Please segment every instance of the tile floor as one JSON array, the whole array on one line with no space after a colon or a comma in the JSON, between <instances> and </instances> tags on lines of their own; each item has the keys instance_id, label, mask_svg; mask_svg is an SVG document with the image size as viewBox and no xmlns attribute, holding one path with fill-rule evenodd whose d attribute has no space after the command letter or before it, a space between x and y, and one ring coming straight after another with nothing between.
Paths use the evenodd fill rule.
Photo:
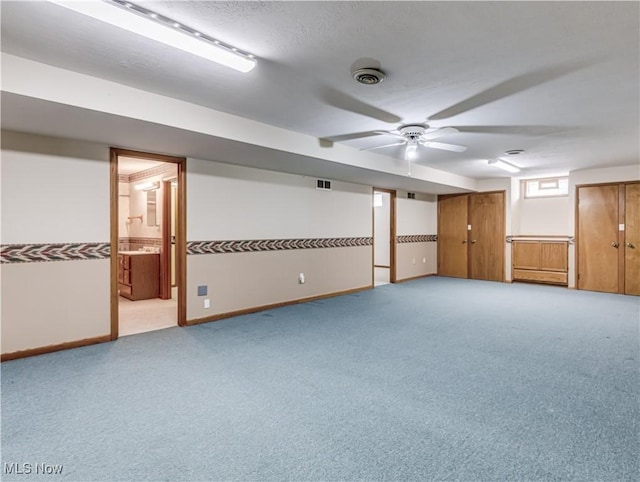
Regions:
<instances>
[{"instance_id":1,"label":"tile floor","mask_svg":"<svg viewBox=\"0 0 640 482\"><path fill-rule=\"evenodd\" d=\"M379 286L391 283L390 282L390 269L386 268L374 267L374 286Z\"/></svg>"},{"instance_id":2,"label":"tile floor","mask_svg":"<svg viewBox=\"0 0 640 482\"><path fill-rule=\"evenodd\" d=\"M125 336L177 326L177 303L176 298L168 300L155 299L132 301L120 296L119 299L119 336Z\"/></svg>"}]
</instances>

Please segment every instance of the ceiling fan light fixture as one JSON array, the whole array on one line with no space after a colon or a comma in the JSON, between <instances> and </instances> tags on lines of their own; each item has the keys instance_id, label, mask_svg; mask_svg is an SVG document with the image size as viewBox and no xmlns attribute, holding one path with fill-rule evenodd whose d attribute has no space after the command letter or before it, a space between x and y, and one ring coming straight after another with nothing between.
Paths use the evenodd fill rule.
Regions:
<instances>
[{"instance_id":1,"label":"ceiling fan light fixture","mask_svg":"<svg viewBox=\"0 0 640 482\"><path fill-rule=\"evenodd\" d=\"M251 71L256 65L256 61L253 56L205 35L172 19L162 16L143 7L121 0L89 1L48 0L50 2L76 12L156 41L245 73Z\"/></svg>"},{"instance_id":2,"label":"ceiling fan light fixture","mask_svg":"<svg viewBox=\"0 0 640 482\"><path fill-rule=\"evenodd\" d=\"M493 160L488 160L488 164L506 171L512 173L516 173L520 171L520 168L504 161L500 159L491 159Z\"/></svg>"},{"instance_id":3,"label":"ceiling fan light fixture","mask_svg":"<svg viewBox=\"0 0 640 482\"><path fill-rule=\"evenodd\" d=\"M418 145L415 143L408 143L405 152L405 160L411 161L417 159L418 155L417 150Z\"/></svg>"},{"instance_id":4,"label":"ceiling fan light fixture","mask_svg":"<svg viewBox=\"0 0 640 482\"><path fill-rule=\"evenodd\" d=\"M382 82L386 79L386 75L381 70L373 68L364 68L353 71L352 74L353 78L358 82L365 85L374 85L378 84Z\"/></svg>"}]
</instances>

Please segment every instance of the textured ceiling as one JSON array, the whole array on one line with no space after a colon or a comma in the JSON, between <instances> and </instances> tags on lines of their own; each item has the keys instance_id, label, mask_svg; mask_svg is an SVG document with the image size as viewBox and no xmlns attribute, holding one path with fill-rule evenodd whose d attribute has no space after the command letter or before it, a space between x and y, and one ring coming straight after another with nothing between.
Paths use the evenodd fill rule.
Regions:
<instances>
[{"instance_id":1,"label":"textured ceiling","mask_svg":"<svg viewBox=\"0 0 640 482\"><path fill-rule=\"evenodd\" d=\"M564 173L574 169L635 164L640 160L640 75L639 2L288 2L150 1L142 5L252 53L260 59L257 68L244 75L44 2L2 2L2 50L14 55L98 77L335 142L343 142L358 149L392 143L393 137L372 134L374 130L393 130L406 123L420 123L435 127L455 126L460 132L436 140L468 146L467 152L457 153L425 148L420 150L418 164L474 178L496 177L505 174L486 164L486 159L499 157L508 149L525 149L525 153L510 161L523 168L522 176ZM388 78L376 87L357 84L350 76L353 63L361 66L378 62ZM402 146L374 151L397 159L403 156Z\"/></svg>"}]
</instances>

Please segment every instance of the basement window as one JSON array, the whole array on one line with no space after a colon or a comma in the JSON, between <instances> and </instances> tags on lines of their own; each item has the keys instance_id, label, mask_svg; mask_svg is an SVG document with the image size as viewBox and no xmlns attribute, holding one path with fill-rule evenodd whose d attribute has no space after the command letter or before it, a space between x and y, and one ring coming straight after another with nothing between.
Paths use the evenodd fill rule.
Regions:
<instances>
[{"instance_id":1,"label":"basement window","mask_svg":"<svg viewBox=\"0 0 640 482\"><path fill-rule=\"evenodd\" d=\"M534 198L559 197L568 196L568 177L557 177L556 178L534 179L523 180L523 186L524 198Z\"/></svg>"}]
</instances>

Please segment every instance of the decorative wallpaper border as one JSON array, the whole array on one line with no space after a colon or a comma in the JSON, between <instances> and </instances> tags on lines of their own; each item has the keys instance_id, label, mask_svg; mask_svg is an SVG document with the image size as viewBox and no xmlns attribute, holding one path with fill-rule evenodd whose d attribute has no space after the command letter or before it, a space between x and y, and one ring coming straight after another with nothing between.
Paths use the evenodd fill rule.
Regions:
<instances>
[{"instance_id":1,"label":"decorative wallpaper border","mask_svg":"<svg viewBox=\"0 0 640 482\"><path fill-rule=\"evenodd\" d=\"M177 174L177 164L171 163L163 163L163 164L141 171L133 173L129 175L129 182L134 182L138 181L163 174Z\"/></svg>"},{"instance_id":2,"label":"decorative wallpaper border","mask_svg":"<svg viewBox=\"0 0 640 482\"><path fill-rule=\"evenodd\" d=\"M373 246L373 237L347 237L345 238L311 238L289 239L245 240L206 241L187 241L187 255L238 253L307 249L354 247ZM38 262L67 261L101 259L107 259L110 255L110 243L47 243L43 244L14 244L0 245L0 264ZM437 242L437 235L403 235L397 237L397 243ZM131 238L138 241L143 239L149 244L154 244L155 238ZM121 243L129 238L119 238Z\"/></svg>"},{"instance_id":3,"label":"decorative wallpaper border","mask_svg":"<svg viewBox=\"0 0 640 482\"><path fill-rule=\"evenodd\" d=\"M88 260L99 259L107 259L110 255L110 243L50 243L48 244L22 244L0 245L0 264L63 261Z\"/></svg>"},{"instance_id":4,"label":"decorative wallpaper border","mask_svg":"<svg viewBox=\"0 0 640 482\"><path fill-rule=\"evenodd\" d=\"M437 235L433 234L426 234L424 235L403 235L397 236L397 243L407 243L428 242L437 242Z\"/></svg>"},{"instance_id":5,"label":"decorative wallpaper border","mask_svg":"<svg viewBox=\"0 0 640 482\"><path fill-rule=\"evenodd\" d=\"M157 238L135 237L119 237L119 243L124 244L143 244L155 246L162 246L162 238Z\"/></svg>"},{"instance_id":6,"label":"decorative wallpaper border","mask_svg":"<svg viewBox=\"0 0 640 482\"><path fill-rule=\"evenodd\" d=\"M157 176L165 173L172 174L177 173L177 165L173 163L163 163L163 164L141 171L136 172L131 174L118 174L118 181L127 183L139 181L147 178Z\"/></svg>"},{"instance_id":7,"label":"decorative wallpaper border","mask_svg":"<svg viewBox=\"0 0 640 482\"><path fill-rule=\"evenodd\" d=\"M373 242L373 237L351 237L349 238L323 238L289 239L247 240L211 241L193 241L187 242L187 255L213 254L257 252L306 249L330 248L372 246Z\"/></svg>"}]
</instances>

